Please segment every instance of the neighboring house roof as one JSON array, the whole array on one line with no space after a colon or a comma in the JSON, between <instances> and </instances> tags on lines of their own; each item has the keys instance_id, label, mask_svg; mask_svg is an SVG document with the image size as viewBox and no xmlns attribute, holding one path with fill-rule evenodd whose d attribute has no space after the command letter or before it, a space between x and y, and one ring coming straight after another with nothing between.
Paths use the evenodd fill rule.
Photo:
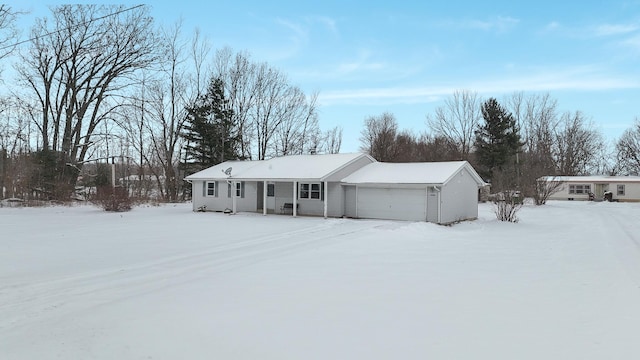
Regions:
<instances>
[{"instance_id":1,"label":"neighboring house roof","mask_svg":"<svg viewBox=\"0 0 640 360\"><path fill-rule=\"evenodd\" d=\"M599 175L601 176L547 176L539 178L540 181L554 181L569 182L592 183L615 183L619 182L630 183L640 183L640 176L605 176Z\"/></svg>"},{"instance_id":2,"label":"neighboring house roof","mask_svg":"<svg viewBox=\"0 0 640 360\"><path fill-rule=\"evenodd\" d=\"M444 184L462 169L465 169L480 186L486 184L469 163L465 161L453 161L451 162L427 162L405 163L386 163L378 162L367 165L343 179L343 182L349 184L434 184L432 185Z\"/></svg>"},{"instance_id":3,"label":"neighboring house roof","mask_svg":"<svg viewBox=\"0 0 640 360\"><path fill-rule=\"evenodd\" d=\"M361 158L368 158L372 163L376 160L368 155L360 153L346 153L340 154L298 155L284 156L261 161L229 161L212 167L186 177L187 181L196 180L229 179L228 178L259 181L266 180L290 181L301 180L324 180L349 164ZM229 177L224 171L230 167L232 168Z\"/></svg>"}]
</instances>

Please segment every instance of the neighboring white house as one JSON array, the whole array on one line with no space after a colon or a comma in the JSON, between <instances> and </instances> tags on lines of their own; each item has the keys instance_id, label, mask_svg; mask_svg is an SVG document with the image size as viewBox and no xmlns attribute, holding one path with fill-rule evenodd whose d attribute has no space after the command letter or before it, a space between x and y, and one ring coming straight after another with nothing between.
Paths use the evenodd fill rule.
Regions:
<instances>
[{"instance_id":1,"label":"neighboring white house","mask_svg":"<svg viewBox=\"0 0 640 360\"><path fill-rule=\"evenodd\" d=\"M640 177L636 176L559 176L557 177L542 177L539 181L551 181L562 182L562 184L555 193L548 198L551 200L589 200L589 194L591 193L596 201L604 199L606 193L610 193L613 201L628 202L636 202L640 201Z\"/></svg>"},{"instance_id":2,"label":"neighboring white house","mask_svg":"<svg viewBox=\"0 0 640 360\"><path fill-rule=\"evenodd\" d=\"M259 161L227 161L186 177L192 185L193 209L210 211L279 213L331 217L345 217L425 221L445 223L478 218L478 187L485 184L468 162L416 163L380 163L367 154L349 154L301 155L286 156Z\"/></svg>"}]
</instances>

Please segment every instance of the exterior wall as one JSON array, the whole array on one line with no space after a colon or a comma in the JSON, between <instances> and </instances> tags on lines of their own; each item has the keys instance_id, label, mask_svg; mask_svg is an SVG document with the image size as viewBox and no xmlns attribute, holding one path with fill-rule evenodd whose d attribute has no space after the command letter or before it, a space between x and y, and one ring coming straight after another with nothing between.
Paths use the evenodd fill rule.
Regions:
<instances>
[{"instance_id":1,"label":"exterior wall","mask_svg":"<svg viewBox=\"0 0 640 360\"><path fill-rule=\"evenodd\" d=\"M233 199L229 195L228 186L225 180L216 181L217 192L217 196L206 196L205 187L206 181L192 181L192 200L193 210L195 211L205 205L207 211L219 211L232 210L233 206ZM245 182L244 188L244 198L238 197L236 200L236 212L253 212L257 211L257 182ZM232 187L232 195L234 190Z\"/></svg>"},{"instance_id":2,"label":"exterior wall","mask_svg":"<svg viewBox=\"0 0 640 360\"><path fill-rule=\"evenodd\" d=\"M470 175L467 170L463 168L442 187L441 196L441 217L440 222L444 224L465 220L476 219L478 216L478 187L476 182Z\"/></svg>"},{"instance_id":3,"label":"exterior wall","mask_svg":"<svg viewBox=\"0 0 640 360\"><path fill-rule=\"evenodd\" d=\"M617 195L615 187L613 190L613 198L618 200L622 202L640 202L640 183L625 183L625 195Z\"/></svg>"},{"instance_id":4,"label":"exterior wall","mask_svg":"<svg viewBox=\"0 0 640 360\"><path fill-rule=\"evenodd\" d=\"M244 187L244 198L237 197L236 202L236 212L257 212L257 182L245 182ZM225 196L228 194L224 194Z\"/></svg>"},{"instance_id":5,"label":"exterior wall","mask_svg":"<svg viewBox=\"0 0 640 360\"><path fill-rule=\"evenodd\" d=\"M227 186L226 181L216 181L216 185L218 193L218 196L205 196L205 185L207 181L192 181L192 198L193 210L195 211L205 205L207 211L222 211L232 208L232 199L227 197Z\"/></svg>"},{"instance_id":6,"label":"exterior wall","mask_svg":"<svg viewBox=\"0 0 640 360\"><path fill-rule=\"evenodd\" d=\"M342 208L343 204L342 199L342 190L339 183L330 183L328 185L328 216L337 217L342 216ZM275 185L275 212L280 214L280 210L285 203L293 203L293 182L277 182ZM298 199L297 200L298 205L297 214L299 215L320 216L324 216L324 201L317 199ZM325 189L324 196L327 196L327 189ZM317 181L309 181L316 183Z\"/></svg>"},{"instance_id":7,"label":"exterior wall","mask_svg":"<svg viewBox=\"0 0 640 360\"><path fill-rule=\"evenodd\" d=\"M592 192L595 192L595 185L591 182L566 182L561 185L557 192L553 194L549 197L549 200L588 200L589 198L588 194L569 194L569 184L580 185L585 184L590 186Z\"/></svg>"},{"instance_id":8,"label":"exterior wall","mask_svg":"<svg viewBox=\"0 0 640 360\"><path fill-rule=\"evenodd\" d=\"M328 217L340 217L344 216L344 191L341 184L337 182L328 182L328 188L325 192L325 198L328 202Z\"/></svg>"}]
</instances>

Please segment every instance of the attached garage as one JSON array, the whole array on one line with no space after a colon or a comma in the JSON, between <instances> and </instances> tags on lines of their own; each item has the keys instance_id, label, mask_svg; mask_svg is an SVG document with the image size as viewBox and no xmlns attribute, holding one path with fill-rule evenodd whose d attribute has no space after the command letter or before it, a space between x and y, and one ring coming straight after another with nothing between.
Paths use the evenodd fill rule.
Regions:
<instances>
[{"instance_id":1,"label":"attached garage","mask_svg":"<svg viewBox=\"0 0 640 360\"><path fill-rule=\"evenodd\" d=\"M478 210L477 202L478 196L478 188L485 183L466 160L455 162L419 163L382 163L378 162L367 165L342 180L345 191L345 215L349 217L417 221L425 221L443 224L477 218Z\"/></svg>"},{"instance_id":2,"label":"attached garage","mask_svg":"<svg viewBox=\"0 0 640 360\"><path fill-rule=\"evenodd\" d=\"M416 189L365 187L358 187L357 216L363 218L401 220L426 221L427 193L425 189Z\"/></svg>"}]
</instances>

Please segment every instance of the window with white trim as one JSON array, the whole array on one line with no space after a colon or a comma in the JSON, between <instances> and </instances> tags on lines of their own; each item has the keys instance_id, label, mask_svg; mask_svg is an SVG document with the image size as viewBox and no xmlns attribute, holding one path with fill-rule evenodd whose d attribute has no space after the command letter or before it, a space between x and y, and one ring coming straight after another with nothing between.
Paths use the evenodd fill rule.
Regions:
<instances>
[{"instance_id":1,"label":"window with white trim","mask_svg":"<svg viewBox=\"0 0 640 360\"><path fill-rule=\"evenodd\" d=\"M571 184L573 185L569 185L569 194L586 194L590 193L591 189L589 184Z\"/></svg>"},{"instance_id":2,"label":"window with white trim","mask_svg":"<svg viewBox=\"0 0 640 360\"><path fill-rule=\"evenodd\" d=\"M321 200L321 190L322 188L321 183L300 183L299 186L299 195L298 193L300 199L308 199Z\"/></svg>"},{"instance_id":3,"label":"window with white trim","mask_svg":"<svg viewBox=\"0 0 640 360\"><path fill-rule=\"evenodd\" d=\"M270 197L274 197L275 195L275 184L267 184L267 196Z\"/></svg>"},{"instance_id":4,"label":"window with white trim","mask_svg":"<svg viewBox=\"0 0 640 360\"><path fill-rule=\"evenodd\" d=\"M236 182L235 185L235 193L236 197L244 198L244 196L245 182L243 181L239 182Z\"/></svg>"},{"instance_id":5,"label":"window with white trim","mask_svg":"<svg viewBox=\"0 0 640 360\"><path fill-rule=\"evenodd\" d=\"M618 185L617 186L617 195L624 196L625 194L625 186L624 184L620 184Z\"/></svg>"},{"instance_id":6,"label":"window with white trim","mask_svg":"<svg viewBox=\"0 0 640 360\"><path fill-rule=\"evenodd\" d=\"M206 196L211 197L215 196L216 191L215 186L216 188L216 182L206 182Z\"/></svg>"}]
</instances>

